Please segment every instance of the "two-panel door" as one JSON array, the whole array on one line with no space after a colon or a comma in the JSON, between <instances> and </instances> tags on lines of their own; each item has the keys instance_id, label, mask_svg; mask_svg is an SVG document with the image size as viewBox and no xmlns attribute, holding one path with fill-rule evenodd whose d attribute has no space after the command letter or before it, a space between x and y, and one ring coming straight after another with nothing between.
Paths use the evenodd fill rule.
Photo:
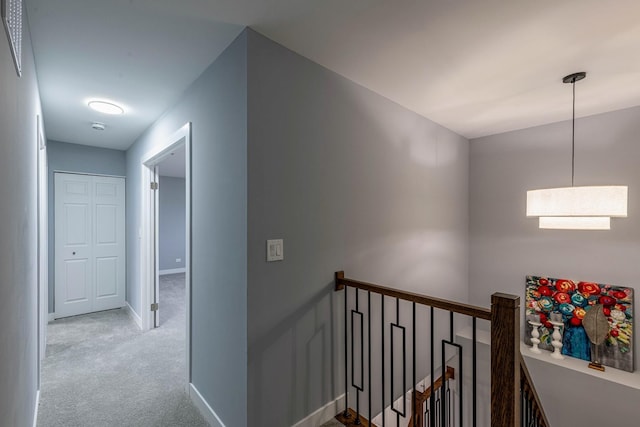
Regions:
<instances>
[{"instance_id":1,"label":"two-panel door","mask_svg":"<svg viewBox=\"0 0 640 427\"><path fill-rule=\"evenodd\" d=\"M125 178L59 173L55 173L55 317L58 318L121 307L125 306Z\"/></svg>"}]
</instances>

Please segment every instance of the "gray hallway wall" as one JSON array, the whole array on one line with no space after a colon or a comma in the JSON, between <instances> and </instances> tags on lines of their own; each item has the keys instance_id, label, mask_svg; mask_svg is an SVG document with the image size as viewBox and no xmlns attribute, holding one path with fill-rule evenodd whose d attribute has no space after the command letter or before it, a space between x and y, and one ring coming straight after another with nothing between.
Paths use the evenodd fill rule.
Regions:
<instances>
[{"instance_id":1,"label":"gray hallway wall","mask_svg":"<svg viewBox=\"0 0 640 427\"><path fill-rule=\"evenodd\" d=\"M140 246L137 232L140 228L142 189L142 161L158 142L170 137L187 122L192 122L192 191L191 195L192 231L191 247L192 267L191 317L192 327L191 346L192 382L227 427L246 426L246 381L247 352L246 325L247 320L246 301L247 252L246 215L247 208L246 77L246 33L243 32L203 73L185 93L180 100L152 125L127 152L127 217L128 231L127 250L129 260L127 299L135 310L140 314Z\"/></svg>"},{"instance_id":2,"label":"gray hallway wall","mask_svg":"<svg viewBox=\"0 0 640 427\"><path fill-rule=\"evenodd\" d=\"M160 176L159 185L159 270L171 270L185 267L185 241L186 237L185 228L185 217L186 213L185 204L185 187L186 183L184 178L180 178ZM178 263L176 259L182 260Z\"/></svg>"},{"instance_id":3,"label":"gray hallway wall","mask_svg":"<svg viewBox=\"0 0 640 427\"><path fill-rule=\"evenodd\" d=\"M248 71L248 175L248 326L249 356L248 409L250 426L290 426L343 393L344 384L339 368L341 337L336 319L342 316L342 293L332 292L333 271L345 269L347 276L450 299L466 302L468 290L468 140L286 49L255 32L249 30ZM266 239L284 238L284 261L266 263Z\"/></svg>"},{"instance_id":4,"label":"gray hallway wall","mask_svg":"<svg viewBox=\"0 0 640 427\"><path fill-rule=\"evenodd\" d=\"M334 345L338 300L331 287L334 270L344 269L352 276L460 301L467 301L468 211L468 140L345 79L247 29L212 65L177 102L127 152L127 221L131 229L140 229L141 161L155 146L187 122L192 121L193 303L192 363L194 384L227 426L291 425L342 393ZM140 311L139 250L137 235L128 234L128 301ZM285 260L278 263L265 263L265 239L285 238Z\"/></svg>"},{"instance_id":5,"label":"gray hallway wall","mask_svg":"<svg viewBox=\"0 0 640 427\"><path fill-rule=\"evenodd\" d=\"M25 18L23 25L22 52L22 77L17 76L5 30L0 30L0 145L2 151L0 158L0 236L0 322L0 424L8 426L33 426L38 383L38 317L37 212L37 117L42 115L28 22Z\"/></svg>"},{"instance_id":6,"label":"gray hallway wall","mask_svg":"<svg viewBox=\"0 0 640 427\"><path fill-rule=\"evenodd\" d=\"M526 190L571 185L571 122L567 121L471 140L470 148L470 302L487 306L491 292L504 292L520 295L524 311L525 278L527 274L598 282L631 287L637 290L640 273L640 169L637 164L640 157L640 106L623 110L577 119L575 141L575 185L599 185L614 184L629 185L629 217L612 219L612 229L608 231L540 230L537 219L525 217ZM640 398L640 372L620 374L635 381L636 387L627 387L608 380L610 370L596 377L534 360L530 368L551 425L600 425L607 422L608 415L601 411L584 411L585 407L601 406L603 394L617 403L616 415L619 419L640 420L640 409L636 403ZM564 381L556 381L561 375Z\"/></svg>"},{"instance_id":7,"label":"gray hallway wall","mask_svg":"<svg viewBox=\"0 0 640 427\"><path fill-rule=\"evenodd\" d=\"M48 163L48 203L49 207L48 216L48 225L49 293L49 313L54 313L55 266L54 259L55 255L54 192L54 175L55 171L122 176L126 176L126 164L124 151L73 144L55 141L48 141L47 145Z\"/></svg>"}]
</instances>

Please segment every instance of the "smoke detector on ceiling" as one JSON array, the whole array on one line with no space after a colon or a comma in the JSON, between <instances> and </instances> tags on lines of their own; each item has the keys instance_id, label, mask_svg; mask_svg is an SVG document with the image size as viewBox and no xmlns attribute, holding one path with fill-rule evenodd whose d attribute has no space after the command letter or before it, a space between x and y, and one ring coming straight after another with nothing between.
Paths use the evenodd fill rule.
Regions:
<instances>
[{"instance_id":1,"label":"smoke detector on ceiling","mask_svg":"<svg viewBox=\"0 0 640 427\"><path fill-rule=\"evenodd\" d=\"M93 123L92 124L92 128L95 130L99 131L103 131L105 130L105 126L103 123L95 122Z\"/></svg>"}]
</instances>

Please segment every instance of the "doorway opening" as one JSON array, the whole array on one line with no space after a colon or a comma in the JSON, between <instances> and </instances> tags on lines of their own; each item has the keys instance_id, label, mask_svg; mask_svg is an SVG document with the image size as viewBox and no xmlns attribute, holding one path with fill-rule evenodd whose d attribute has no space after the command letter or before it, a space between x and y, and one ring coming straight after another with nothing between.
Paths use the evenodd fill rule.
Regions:
<instances>
[{"instance_id":1,"label":"doorway opening","mask_svg":"<svg viewBox=\"0 0 640 427\"><path fill-rule=\"evenodd\" d=\"M157 210L155 216L157 222L156 245L157 249L156 264L158 279L156 288L155 301L158 307L153 312L154 317L153 322L155 327L172 322L177 316L181 317L180 321L184 321L185 309L186 267L186 181L185 177L186 153L184 145L171 151L170 156L164 158L155 166L158 184L154 190Z\"/></svg>"},{"instance_id":2,"label":"doorway opening","mask_svg":"<svg viewBox=\"0 0 640 427\"><path fill-rule=\"evenodd\" d=\"M184 280L186 364L186 388L191 383L190 345L191 329L191 264L190 260L191 238L191 124L187 123L181 128L144 156L142 164L142 187L143 200L141 224L141 282L142 319L143 329L147 330L159 327L163 321L163 309L161 274L164 272L162 281L169 289L184 273ZM183 214L177 207L175 198L182 202L179 191L181 186L183 190ZM184 227L184 233L174 231L177 224ZM171 298L170 291L165 291L165 297ZM173 212L167 212L166 207L172 207ZM183 215L183 223L176 217ZM172 240L179 243L172 245Z\"/></svg>"}]
</instances>

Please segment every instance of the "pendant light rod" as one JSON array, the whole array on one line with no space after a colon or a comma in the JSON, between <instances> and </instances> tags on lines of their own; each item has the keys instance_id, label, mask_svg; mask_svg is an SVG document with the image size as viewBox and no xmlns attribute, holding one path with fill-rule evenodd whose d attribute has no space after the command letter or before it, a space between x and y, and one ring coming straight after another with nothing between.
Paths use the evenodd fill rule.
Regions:
<instances>
[{"instance_id":1,"label":"pendant light rod","mask_svg":"<svg viewBox=\"0 0 640 427\"><path fill-rule=\"evenodd\" d=\"M564 77L563 79L563 83L571 83L573 91L572 117L572 159L571 182L571 186L574 187L575 165L575 97L575 83L585 78L586 76L586 72L577 72Z\"/></svg>"},{"instance_id":2,"label":"pendant light rod","mask_svg":"<svg viewBox=\"0 0 640 427\"><path fill-rule=\"evenodd\" d=\"M538 189L527 191L526 212L527 217L539 217L539 228L545 229L598 230L609 230L612 217L627 217L628 197L628 186L620 185L580 186L574 186L575 168L575 116L576 100L575 83L587 77L585 72L577 72L563 78L563 83L572 83L573 102L572 106L571 169L571 187Z\"/></svg>"},{"instance_id":3,"label":"pendant light rod","mask_svg":"<svg viewBox=\"0 0 640 427\"><path fill-rule=\"evenodd\" d=\"M572 117L572 167L571 184L572 188L574 186L575 166L575 79L572 84L573 94Z\"/></svg>"}]
</instances>

